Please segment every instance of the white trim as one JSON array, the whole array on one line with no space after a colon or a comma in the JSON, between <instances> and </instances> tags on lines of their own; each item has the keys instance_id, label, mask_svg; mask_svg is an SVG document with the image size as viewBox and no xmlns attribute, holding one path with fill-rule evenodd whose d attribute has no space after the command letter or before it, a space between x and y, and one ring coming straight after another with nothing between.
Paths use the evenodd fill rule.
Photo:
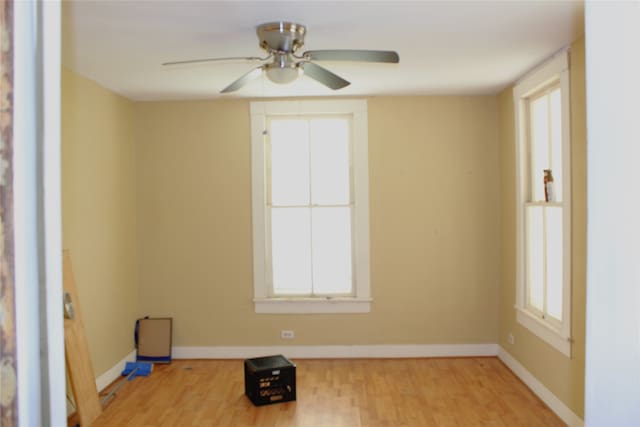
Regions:
<instances>
[{"instance_id":1,"label":"white trim","mask_svg":"<svg viewBox=\"0 0 640 427\"><path fill-rule=\"evenodd\" d=\"M41 124L34 105L38 105L36 92L37 80L36 60L37 54L37 22L36 17L38 4L34 2L14 2L14 24L13 143L14 248L15 276L15 308L16 348L19 359L17 366L17 384L18 418L22 426L43 426L43 387L41 375L41 353L46 353L46 349L41 349L41 330L40 292L39 283L41 278L39 269L40 257L38 235L38 206L37 159L38 143L36 130Z\"/></svg>"},{"instance_id":2,"label":"white trim","mask_svg":"<svg viewBox=\"0 0 640 427\"><path fill-rule=\"evenodd\" d=\"M253 270L254 292L255 298L264 298L267 296L266 285L267 281L266 246L266 238L265 233L266 229L265 212L265 186L264 181L265 173L264 150L264 140L263 135L265 119L265 111L259 112L256 104L251 103L251 129L252 141L251 145L252 167L252 224L253 246Z\"/></svg>"},{"instance_id":3,"label":"white trim","mask_svg":"<svg viewBox=\"0 0 640 427\"><path fill-rule=\"evenodd\" d=\"M335 345L303 346L237 346L203 347L173 347L172 354L174 359L242 359L274 354L282 354L291 358L398 358L435 357L483 357L498 356L498 344L419 344L417 345Z\"/></svg>"},{"instance_id":4,"label":"white trim","mask_svg":"<svg viewBox=\"0 0 640 427\"><path fill-rule=\"evenodd\" d=\"M16 345L19 361L17 365L17 415L21 425L61 425L66 422L65 400L64 338L63 319L60 315L60 302L62 298L60 173L60 1L44 2L14 2L14 103L13 107L14 191L14 247L15 259L15 305Z\"/></svg>"},{"instance_id":5,"label":"white trim","mask_svg":"<svg viewBox=\"0 0 640 427\"><path fill-rule=\"evenodd\" d=\"M560 331L554 329L546 322L544 322L527 311L517 307L516 308L517 321L528 329L533 333L551 345L556 349L569 358L571 354L571 346L570 337L562 335Z\"/></svg>"},{"instance_id":6,"label":"white trim","mask_svg":"<svg viewBox=\"0 0 640 427\"><path fill-rule=\"evenodd\" d=\"M255 313L299 314L346 313L367 313L371 311L371 298L329 298L321 300L317 298L254 298Z\"/></svg>"},{"instance_id":7,"label":"white trim","mask_svg":"<svg viewBox=\"0 0 640 427\"><path fill-rule=\"evenodd\" d=\"M563 277L563 291L563 317L561 334L570 339L571 333L571 305L572 261L572 208L573 200L572 181L571 177L572 171L572 153L571 149L572 145L571 130L571 94L569 70L567 66L560 75L562 119L563 163L563 228ZM566 55L568 60L569 53L567 50ZM567 355L570 358L570 349Z\"/></svg>"},{"instance_id":8,"label":"white trim","mask_svg":"<svg viewBox=\"0 0 640 427\"><path fill-rule=\"evenodd\" d=\"M571 357L570 335L571 331L571 208L572 201L571 190L571 134L569 64L569 49L565 48L521 79L513 90L516 137L516 245L517 249L516 264L516 297L515 306L517 313L516 320L537 336L567 356ZM555 81L559 81L561 91L562 115L563 201L544 206L562 207L563 215L563 317L560 330L554 328L550 321L548 325L542 325L543 319L533 319L532 313L527 312L526 295L526 236L525 205L530 203L527 197L529 180L527 148L528 130L525 116L526 98ZM524 174L528 178L522 178Z\"/></svg>"},{"instance_id":9,"label":"white trim","mask_svg":"<svg viewBox=\"0 0 640 427\"><path fill-rule=\"evenodd\" d=\"M302 100L289 101L250 102L251 117L252 203L253 258L254 305L256 313L367 313L371 310L369 232L368 154L367 100ZM352 114L353 152L354 219L353 232L354 272L355 282L354 297L318 298L271 298L270 294L267 237L265 169L265 145L264 134L267 116L280 115L308 115L311 114Z\"/></svg>"},{"instance_id":10,"label":"white trim","mask_svg":"<svg viewBox=\"0 0 640 427\"><path fill-rule=\"evenodd\" d=\"M370 286L370 265L369 214L368 139L368 121L366 100L351 106L353 110L353 175L354 201L355 207L354 216L354 252L356 256L354 265L356 282L355 296L360 299L367 299L371 297Z\"/></svg>"},{"instance_id":11,"label":"white trim","mask_svg":"<svg viewBox=\"0 0 640 427\"><path fill-rule=\"evenodd\" d=\"M546 387L532 374L510 354L502 347L498 345L498 358L519 378L557 415L567 424L571 427L583 427L585 422L568 407L554 394Z\"/></svg>"},{"instance_id":12,"label":"white trim","mask_svg":"<svg viewBox=\"0 0 640 427\"><path fill-rule=\"evenodd\" d=\"M95 379L98 392L103 390L119 377L121 376L121 373L124 369L126 362L130 362L135 361L136 355L136 351L135 349L118 362L111 368Z\"/></svg>"},{"instance_id":13,"label":"white trim","mask_svg":"<svg viewBox=\"0 0 640 427\"><path fill-rule=\"evenodd\" d=\"M527 73L519 80L514 88L514 95L518 98L526 97L529 93L534 92L547 85L552 81L558 78L559 73L569 70L569 62L568 58L570 49L566 47L557 52L550 58L544 61L543 63Z\"/></svg>"},{"instance_id":14,"label":"white trim","mask_svg":"<svg viewBox=\"0 0 640 427\"><path fill-rule=\"evenodd\" d=\"M342 99L338 100L314 100L282 101L251 102L250 107L251 115L268 115L315 114L349 114L357 112L366 114L367 110L367 104L366 100Z\"/></svg>"},{"instance_id":15,"label":"white trim","mask_svg":"<svg viewBox=\"0 0 640 427\"><path fill-rule=\"evenodd\" d=\"M66 382L63 316L60 316L60 304L63 292L62 253L61 166L61 9L61 1L42 1L42 26L40 38L42 45L42 67L39 71L42 81L42 93L41 97L43 110L42 153L43 218L44 226L43 238L44 268L46 283L45 295L46 313L46 332L48 399L48 417L43 417L43 421L48 418L53 426L66 418L66 407L65 390Z\"/></svg>"}]
</instances>

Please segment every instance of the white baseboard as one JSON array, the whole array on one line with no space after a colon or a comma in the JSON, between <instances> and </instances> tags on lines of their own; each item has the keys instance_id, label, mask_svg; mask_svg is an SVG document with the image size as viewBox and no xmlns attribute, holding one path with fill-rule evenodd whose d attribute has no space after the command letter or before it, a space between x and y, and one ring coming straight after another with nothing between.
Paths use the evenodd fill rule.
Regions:
<instances>
[{"instance_id":1,"label":"white baseboard","mask_svg":"<svg viewBox=\"0 0 640 427\"><path fill-rule=\"evenodd\" d=\"M235 346L213 347L173 347L173 358L178 359L242 359L277 354L282 354L289 358L397 358L432 357L496 356L498 352L498 344L434 344L432 345L337 345L315 346Z\"/></svg>"},{"instance_id":2,"label":"white baseboard","mask_svg":"<svg viewBox=\"0 0 640 427\"><path fill-rule=\"evenodd\" d=\"M127 355L115 365L103 374L96 378L96 385L98 392L102 391L105 388L121 375L121 373L124 369L126 362L131 361L135 361L136 355L136 351L134 350Z\"/></svg>"},{"instance_id":3,"label":"white baseboard","mask_svg":"<svg viewBox=\"0 0 640 427\"><path fill-rule=\"evenodd\" d=\"M506 365L548 406L567 424L571 427L584 427L584 421L578 416L521 364L502 347L498 345L498 358Z\"/></svg>"}]
</instances>

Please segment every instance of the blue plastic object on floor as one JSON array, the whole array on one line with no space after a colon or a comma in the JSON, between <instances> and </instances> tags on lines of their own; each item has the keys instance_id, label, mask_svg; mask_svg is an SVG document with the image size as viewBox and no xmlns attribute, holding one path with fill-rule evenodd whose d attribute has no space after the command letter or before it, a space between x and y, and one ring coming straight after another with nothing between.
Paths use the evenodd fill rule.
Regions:
<instances>
[{"instance_id":1,"label":"blue plastic object on floor","mask_svg":"<svg viewBox=\"0 0 640 427\"><path fill-rule=\"evenodd\" d=\"M133 380L137 376L149 376L153 369L153 364L148 362L126 362L125 368L122 372L121 376L127 376L129 381Z\"/></svg>"}]
</instances>

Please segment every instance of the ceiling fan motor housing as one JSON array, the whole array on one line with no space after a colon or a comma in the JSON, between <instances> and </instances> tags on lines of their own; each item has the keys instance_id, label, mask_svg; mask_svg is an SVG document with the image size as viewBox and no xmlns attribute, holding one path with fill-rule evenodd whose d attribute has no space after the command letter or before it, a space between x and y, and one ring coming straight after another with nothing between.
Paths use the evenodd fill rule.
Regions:
<instances>
[{"instance_id":1,"label":"ceiling fan motor housing","mask_svg":"<svg viewBox=\"0 0 640 427\"><path fill-rule=\"evenodd\" d=\"M260 42L260 47L271 53L294 53L304 45L304 39L306 32L306 27L300 24L281 21L263 24L257 27L256 31Z\"/></svg>"}]
</instances>

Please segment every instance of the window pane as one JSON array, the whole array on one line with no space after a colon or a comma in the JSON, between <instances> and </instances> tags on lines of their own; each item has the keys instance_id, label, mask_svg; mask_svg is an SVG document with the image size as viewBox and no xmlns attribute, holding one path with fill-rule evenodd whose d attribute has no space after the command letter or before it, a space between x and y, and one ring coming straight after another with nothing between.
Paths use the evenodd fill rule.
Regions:
<instances>
[{"instance_id":1,"label":"window pane","mask_svg":"<svg viewBox=\"0 0 640 427\"><path fill-rule=\"evenodd\" d=\"M348 294L352 292L351 228L350 207L341 208L314 208L312 212L313 222L313 272L314 294Z\"/></svg>"},{"instance_id":2,"label":"window pane","mask_svg":"<svg viewBox=\"0 0 640 427\"><path fill-rule=\"evenodd\" d=\"M527 299L529 304L540 311L543 311L544 279L543 236L543 226L542 207L539 206L535 207L526 207L527 225L527 264L526 268L527 274L526 280L527 286Z\"/></svg>"},{"instance_id":3,"label":"window pane","mask_svg":"<svg viewBox=\"0 0 640 427\"><path fill-rule=\"evenodd\" d=\"M348 119L318 119L310 121L311 147L311 156L312 160L311 173L312 204L348 204L350 199L350 193L349 178L350 174L349 161L349 146L350 132Z\"/></svg>"},{"instance_id":4,"label":"window pane","mask_svg":"<svg viewBox=\"0 0 640 427\"><path fill-rule=\"evenodd\" d=\"M272 120L270 132L271 152L271 204L288 206L309 204L309 163L308 122L304 120Z\"/></svg>"},{"instance_id":5,"label":"window pane","mask_svg":"<svg viewBox=\"0 0 640 427\"><path fill-rule=\"evenodd\" d=\"M558 320L562 321L563 283L563 239L562 208L546 208L546 231L547 281L547 313Z\"/></svg>"},{"instance_id":6,"label":"window pane","mask_svg":"<svg viewBox=\"0 0 640 427\"><path fill-rule=\"evenodd\" d=\"M272 236L271 234L272 248L273 286L275 294L311 294L311 247L310 243L311 235L310 208L273 208L271 212Z\"/></svg>"},{"instance_id":7,"label":"window pane","mask_svg":"<svg viewBox=\"0 0 640 427\"><path fill-rule=\"evenodd\" d=\"M545 201L544 190L544 169L550 169L549 160L550 157L549 148L548 96L543 96L531 102L530 106L531 116L531 153L532 197L532 201Z\"/></svg>"},{"instance_id":8,"label":"window pane","mask_svg":"<svg viewBox=\"0 0 640 427\"><path fill-rule=\"evenodd\" d=\"M551 163L552 174L554 178L554 185L555 201L562 201L562 144L562 126L561 97L560 90L559 88L550 93L551 132L552 142L551 141L552 153L552 159Z\"/></svg>"}]
</instances>

